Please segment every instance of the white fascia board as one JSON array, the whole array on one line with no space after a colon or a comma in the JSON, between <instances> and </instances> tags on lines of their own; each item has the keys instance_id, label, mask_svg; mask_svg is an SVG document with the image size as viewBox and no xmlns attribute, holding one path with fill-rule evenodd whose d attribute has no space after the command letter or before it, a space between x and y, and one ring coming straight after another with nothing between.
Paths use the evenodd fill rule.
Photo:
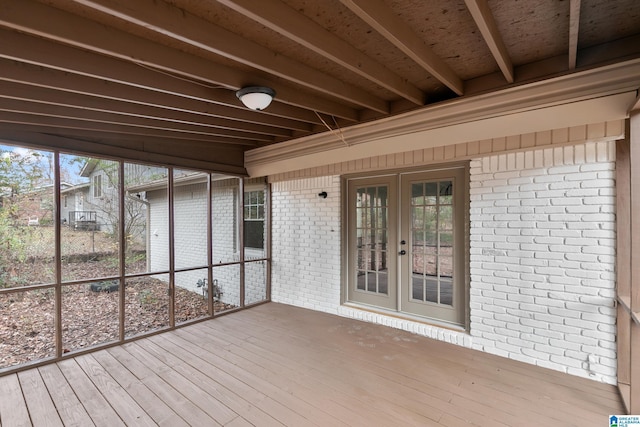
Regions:
<instances>
[{"instance_id":1,"label":"white fascia board","mask_svg":"<svg viewBox=\"0 0 640 427\"><path fill-rule=\"evenodd\" d=\"M252 150L245 153L245 166L250 176L264 176L379 155L389 154L480 140L617 120L628 117L629 108L634 102L640 82L640 59L514 87L497 92L457 99L403 114L346 128L341 130L344 141L335 133L327 132Z\"/></svg>"}]
</instances>

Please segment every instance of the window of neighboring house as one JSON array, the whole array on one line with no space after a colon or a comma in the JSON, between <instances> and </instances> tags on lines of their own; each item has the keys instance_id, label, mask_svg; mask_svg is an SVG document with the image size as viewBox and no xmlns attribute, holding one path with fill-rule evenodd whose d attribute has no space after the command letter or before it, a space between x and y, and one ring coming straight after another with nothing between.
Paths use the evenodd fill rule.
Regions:
<instances>
[{"instance_id":1,"label":"window of neighboring house","mask_svg":"<svg viewBox=\"0 0 640 427\"><path fill-rule=\"evenodd\" d=\"M97 175L93 177L93 197L96 198L102 197L102 177L101 175Z\"/></svg>"},{"instance_id":2,"label":"window of neighboring house","mask_svg":"<svg viewBox=\"0 0 640 427\"><path fill-rule=\"evenodd\" d=\"M245 191L244 196L244 242L245 248L254 249L264 249L265 205L265 193L263 189L254 191Z\"/></svg>"},{"instance_id":3,"label":"window of neighboring house","mask_svg":"<svg viewBox=\"0 0 640 427\"><path fill-rule=\"evenodd\" d=\"M63 201L65 209L66 208L68 207L68 196L65 195Z\"/></svg>"}]
</instances>

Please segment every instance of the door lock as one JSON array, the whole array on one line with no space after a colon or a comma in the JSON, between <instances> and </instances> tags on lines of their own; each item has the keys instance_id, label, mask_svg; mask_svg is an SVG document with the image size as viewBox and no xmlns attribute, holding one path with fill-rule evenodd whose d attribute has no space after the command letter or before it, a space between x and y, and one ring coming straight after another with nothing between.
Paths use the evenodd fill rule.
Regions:
<instances>
[{"instance_id":1,"label":"door lock","mask_svg":"<svg viewBox=\"0 0 640 427\"><path fill-rule=\"evenodd\" d=\"M399 254L400 255L405 255L406 253L406 249L405 251L404 249L400 251Z\"/></svg>"}]
</instances>

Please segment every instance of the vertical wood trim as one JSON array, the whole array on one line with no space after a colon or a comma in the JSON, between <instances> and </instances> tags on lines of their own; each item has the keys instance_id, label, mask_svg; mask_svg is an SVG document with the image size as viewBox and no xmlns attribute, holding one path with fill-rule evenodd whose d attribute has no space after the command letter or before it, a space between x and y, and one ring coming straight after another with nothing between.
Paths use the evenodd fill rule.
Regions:
<instances>
[{"instance_id":1,"label":"vertical wood trim","mask_svg":"<svg viewBox=\"0 0 640 427\"><path fill-rule=\"evenodd\" d=\"M118 316L119 340L122 341L125 339L125 291L126 293L125 280L126 247L125 234L126 221L125 212L125 173L124 162L120 161L118 164L118 193L119 207L118 212L119 218L118 222L119 262L119 281L120 291L118 297Z\"/></svg>"},{"instance_id":2,"label":"vertical wood trim","mask_svg":"<svg viewBox=\"0 0 640 427\"><path fill-rule=\"evenodd\" d=\"M175 234L174 198L174 168L170 167L168 170L168 214L169 251L169 322L170 329L175 327Z\"/></svg>"},{"instance_id":3,"label":"vertical wood trim","mask_svg":"<svg viewBox=\"0 0 640 427\"><path fill-rule=\"evenodd\" d=\"M618 296L630 296L631 268L631 233L629 232L631 225L631 221L630 198L631 194L630 181L630 154L629 139L616 141L616 197L617 237L617 292Z\"/></svg>"},{"instance_id":4,"label":"vertical wood trim","mask_svg":"<svg viewBox=\"0 0 640 427\"><path fill-rule=\"evenodd\" d=\"M629 399L629 405L627 409L631 415L640 413L640 324L634 321L630 321L631 328L630 341L630 349L631 349L629 357L630 363Z\"/></svg>"},{"instance_id":5,"label":"vertical wood trim","mask_svg":"<svg viewBox=\"0 0 640 427\"><path fill-rule=\"evenodd\" d=\"M616 290L618 298L630 297L631 273L631 211L630 200L631 196L630 167L630 152L629 135L627 131L627 137L616 142L616 230L617 228L616 245L617 267ZM617 310L617 366L618 388L628 411L630 410L629 395L631 376L631 317L626 307L619 304Z\"/></svg>"},{"instance_id":6,"label":"vertical wood trim","mask_svg":"<svg viewBox=\"0 0 640 427\"><path fill-rule=\"evenodd\" d=\"M630 213L636 213L630 216L630 233L631 247L630 266L631 270L630 285L630 310L635 313L640 312L640 214L640 168L640 111L631 113L628 126L629 156L630 180ZM628 409L630 413L640 413L640 324L634 320L631 324L630 355L630 396Z\"/></svg>"},{"instance_id":7,"label":"vertical wood trim","mask_svg":"<svg viewBox=\"0 0 640 427\"><path fill-rule=\"evenodd\" d=\"M213 240L212 234L213 226L213 209L212 205L213 199L212 192L213 194L213 186L211 174L207 174L207 236L206 234L207 242L207 282L208 296L207 300L208 306L208 312L210 316L215 316L213 300L214 298L213 287L213 248L212 250Z\"/></svg>"},{"instance_id":8,"label":"vertical wood trim","mask_svg":"<svg viewBox=\"0 0 640 427\"><path fill-rule=\"evenodd\" d=\"M631 321L630 352L630 392L629 405L628 410L629 414L636 414L640 413L640 326L636 321Z\"/></svg>"},{"instance_id":9,"label":"vertical wood trim","mask_svg":"<svg viewBox=\"0 0 640 427\"><path fill-rule=\"evenodd\" d=\"M60 152L55 150L54 155L54 236L55 246L54 250L55 256L55 277L54 300L54 330L55 352L55 357L60 358L63 353L62 329L63 325L62 320L62 264L61 260L62 256L61 245L61 225L59 216L60 206L60 187L61 183L60 168Z\"/></svg>"},{"instance_id":10,"label":"vertical wood trim","mask_svg":"<svg viewBox=\"0 0 640 427\"><path fill-rule=\"evenodd\" d=\"M630 230L631 240L631 287L630 291L631 303L631 310L634 312L640 312L640 209L640 112L636 112L631 114L629 121L629 130L628 134L629 146L630 190L631 191L630 206L630 212L637 214L630 216L631 226Z\"/></svg>"},{"instance_id":11,"label":"vertical wood trim","mask_svg":"<svg viewBox=\"0 0 640 427\"><path fill-rule=\"evenodd\" d=\"M239 200L239 221L240 225L239 230L239 241L240 239L239 249L240 263L238 264L239 268L239 299L241 308L245 307L245 246L244 231L245 227L244 222L244 206L245 184L245 179L239 179L239 191L240 195Z\"/></svg>"},{"instance_id":12,"label":"vertical wood trim","mask_svg":"<svg viewBox=\"0 0 640 427\"><path fill-rule=\"evenodd\" d=\"M267 301L271 301L271 286L272 240L271 232L272 228L272 215L271 211L272 207L272 197L271 184L266 182L266 187L265 202L268 204L265 207L265 214L266 240L265 244L267 261L266 262L266 276L265 280L266 292L265 297Z\"/></svg>"},{"instance_id":13,"label":"vertical wood trim","mask_svg":"<svg viewBox=\"0 0 640 427\"><path fill-rule=\"evenodd\" d=\"M623 305L619 304L617 308L617 366L618 386L622 394L628 391L621 389L623 385L628 387L631 381L631 375L630 371L631 367L631 350L630 346L631 334L631 326L632 320L630 314Z\"/></svg>"}]
</instances>

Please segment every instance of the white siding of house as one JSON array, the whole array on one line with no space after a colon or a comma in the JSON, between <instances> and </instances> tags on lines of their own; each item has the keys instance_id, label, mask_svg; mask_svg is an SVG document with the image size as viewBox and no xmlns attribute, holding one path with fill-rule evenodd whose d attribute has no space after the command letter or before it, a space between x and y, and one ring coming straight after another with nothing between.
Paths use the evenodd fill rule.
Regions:
<instances>
[{"instance_id":1,"label":"white siding of house","mask_svg":"<svg viewBox=\"0 0 640 427\"><path fill-rule=\"evenodd\" d=\"M174 209L175 265L176 269L204 266L207 264L207 237L206 233L207 221L207 187L206 183L195 184L176 187L174 193ZM176 286L202 293L197 286L197 282L207 278L207 270L196 270L187 272L176 273Z\"/></svg>"},{"instance_id":2,"label":"white siding of house","mask_svg":"<svg viewBox=\"0 0 640 427\"><path fill-rule=\"evenodd\" d=\"M147 198L149 202L149 221L148 228L150 233L149 240L149 247L147 253L149 267L150 271L160 271L167 270L169 266L169 234L168 199L166 190L156 190L147 192ZM168 275L163 275L156 278L166 281L168 281Z\"/></svg>"},{"instance_id":3,"label":"white siding of house","mask_svg":"<svg viewBox=\"0 0 640 427\"><path fill-rule=\"evenodd\" d=\"M590 129L602 129L593 142L567 144L573 132L549 132L545 142L537 143L538 135L476 143L441 151L443 160L471 159L470 206L470 323L468 331L458 331L341 305L341 184L337 169L348 168L349 172L432 164L436 159L410 153L391 156L392 162L379 163L387 156L325 167L270 178L273 192L272 281L272 300L386 325L444 341L612 384L616 383L615 316L614 304L615 228L615 143L606 141L606 127L605 123ZM319 191L327 191L329 196L326 200L316 196ZM560 146L552 146L558 134L562 141ZM486 154L482 154L482 145L487 145Z\"/></svg>"},{"instance_id":4,"label":"white siding of house","mask_svg":"<svg viewBox=\"0 0 640 427\"><path fill-rule=\"evenodd\" d=\"M237 229L237 194L238 186L223 187L214 187L212 194L212 204L213 208L212 227L213 264L239 261ZM240 289L239 280L240 268L237 264L229 266L215 267L213 271L213 277L223 295L220 300L228 304L240 305Z\"/></svg>"},{"instance_id":5,"label":"white siding of house","mask_svg":"<svg viewBox=\"0 0 640 427\"><path fill-rule=\"evenodd\" d=\"M223 294L220 300L227 304L240 305L240 265L230 265L215 267L217 263L239 262L237 221L234 216L239 212L236 204L238 187L222 186L215 184L212 193L213 212L212 216L213 264L213 277ZM207 219L207 187L205 183L176 186L174 195L175 243L175 262L176 268L196 267L207 263L206 235ZM149 254L151 271L165 270L169 267L168 205L166 189L147 192L150 208L150 245ZM265 300L266 296L266 267L263 261L245 264L245 305ZM176 285L201 294L203 289L197 287L198 280L207 278L206 269L176 273ZM163 280L168 280L167 275L157 276ZM245 255L263 256L254 252Z\"/></svg>"}]
</instances>

